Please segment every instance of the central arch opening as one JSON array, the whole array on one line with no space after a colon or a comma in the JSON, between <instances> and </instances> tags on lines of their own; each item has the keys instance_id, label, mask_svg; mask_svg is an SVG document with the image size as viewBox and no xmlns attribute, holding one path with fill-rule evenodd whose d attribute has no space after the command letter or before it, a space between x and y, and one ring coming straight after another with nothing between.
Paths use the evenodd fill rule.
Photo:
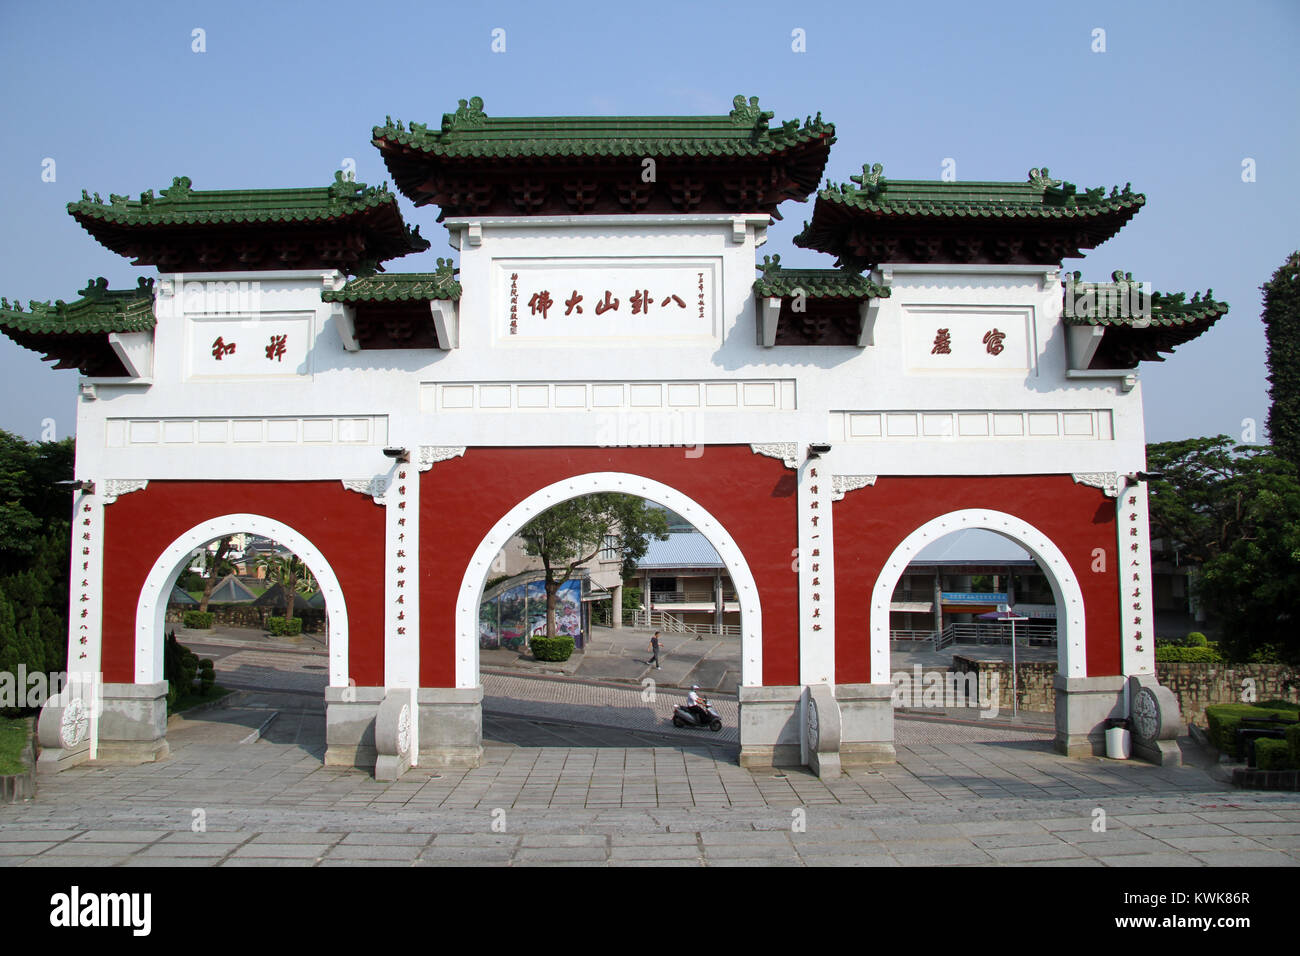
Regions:
<instances>
[{"instance_id":1,"label":"central arch opening","mask_svg":"<svg viewBox=\"0 0 1300 956\"><path fill-rule=\"evenodd\" d=\"M736 544L719 522L694 500L657 481L623 473L594 473L566 479L536 491L509 511L483 539L464 575L456 610L457 685L484 687L484 738L498 739L502 715L546 715L616 731L674 733L684 746L738 743L738 703L724 691L711 699L723 714L724 732L695 734L672 726L673 709L694 682L720 684L728 667L730 689L761 678L761 616L754 579ZM652 540L642 557L655 559L627 576L616 528L606 541L585 541L581 574L574 574L569 562L550 559L554 631L574 639L574 658L549 664L534 651L549 647L545 549L538 532L556 526L547 516L571 516L591 496L617 495L664 517L666 541ZM673 559L691 551L706 559L695 569ZM530 733L525 743L545 744L545 734ZM650 638L660 632L658 667ZM618 744L619 734L601 733L598 737ZM715 648L729 660L708 660ZM624 600L631 588L641 591L633 600ZM562 741L571 746L583 734ZM604 600L604 615L594 610Z\"/></svg>"}]
</instances>

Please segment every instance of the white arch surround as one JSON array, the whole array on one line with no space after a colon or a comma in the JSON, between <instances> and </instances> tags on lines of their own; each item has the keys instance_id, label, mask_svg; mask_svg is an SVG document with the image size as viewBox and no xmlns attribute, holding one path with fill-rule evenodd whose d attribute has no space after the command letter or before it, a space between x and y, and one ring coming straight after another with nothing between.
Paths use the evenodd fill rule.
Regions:
<instances>
[{"instance_id":1,"label":"white arch surround","mask_svg":"<svg viewBox=\"0 0 1300 956\"><path fill-rule=\"evenodd\" d=\"M333 570L315 545L295 529L274 519L252 514L227 514L200 523L182 534L162 551L146 578L137 603L134 670L136 683L155 683L163 680L163 658L166 606L170 588L189 557L197 548L226 535L249 532L277 541L293 551L311 570L325 597L327 612L329 668L329 684L333 687L348 687L348 617L342 589Z\"/></svg>"},{"instance_id":2,"label":"white arch surround","mask_svg":"<svg viewBox=\"0 0 1300 956\"><path fill-rule=\"evenodd\" d=\"M527 496L498 520L476 549L462 579L458 593L455 618L456 636L456 687L471 688L479 686L479 632L478 609L488 571L495 555L525 523L557 504L582 495L608 492L636 495L665 506L691 523L715 548L730 574L740 604L742 636L742 686L762 682L762 630L761 609L756 582L742 553L729 533L703 506L681 492L652 479L621 472L594 472L568 478L547 486Z\"/></svg>"},{"instance_id":3,"label":"white arch surround","mask_svg":"<svg viewBox=\"0 0 1300 956\"><path fill-rule=\"evenodd\" d=\"M986 509L966 509L939 516L927 522L907 536L894 550L885 564L872 592L870 618L871 683L890 683L889 609L893 593L905 569L926 545L955 531L977 528L1002 534L1028 549L1046 570L1058 612L1058 669L1066 678L1086 677L1086 639L1083 595L1076 576L1060 549L1040 530L1013 515Z\"/></svg>"}]
</instances>

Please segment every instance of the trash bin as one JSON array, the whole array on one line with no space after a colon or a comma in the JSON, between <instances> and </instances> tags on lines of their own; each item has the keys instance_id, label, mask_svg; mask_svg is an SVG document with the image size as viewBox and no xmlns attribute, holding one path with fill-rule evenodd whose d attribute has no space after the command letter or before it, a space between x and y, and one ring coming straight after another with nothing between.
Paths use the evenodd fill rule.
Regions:
<instances>
[{"instance_id":1,"label":"trash bin","mask_svg":"<svg viewBox=\"0 0 1300 956\"><path fill-rule=\"evenodd\" d=\"M1122 718L1111 718L1106 721L1106 756L1111 759L1128 759L1131 754L1131 735L1129 729L1129 720Z\"/></svg>"}]
</instances>

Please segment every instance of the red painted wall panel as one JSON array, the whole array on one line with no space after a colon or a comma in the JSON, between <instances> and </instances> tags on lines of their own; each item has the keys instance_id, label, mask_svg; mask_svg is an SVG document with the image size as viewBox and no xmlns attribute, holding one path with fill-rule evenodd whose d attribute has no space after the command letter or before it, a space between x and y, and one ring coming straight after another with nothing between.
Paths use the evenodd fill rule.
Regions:
<instances>
[{"instance_id":1,"label":"red painted wall panel","mask_svg":"<svg viewBox=\"0 0 1300 956\"><path fill-rule=\"evenodd\" d=\"M145 489L124 495L105 509L103 668L106 682L134 682L134 641L136 608L141 588L158 555L179 536L201 522L228 513L252 513L282 522L305 536L322 552L341 584L349 620L349 676L360 686L383 685L384 510L368 496L345 490L338 480L317 482L225 482L151 481Z\"/></svg>"},{"instance_id":2,"label":"red painted wall panel","mask_svg":"<svg viewBox=\"0 0 1300 956\"><path fill-rule=\"evenodd\" d=\"M871 592L888 557L907 535L933 518L952 511L974 508L1000 511L1018 517L1043 532L1062 551L1078 579L1084 597L1088 677L1120 673L1119 607L1116 560L1115 502L1093 487L1076 484L1069 475L1000 477L882 477L874 486L852 491L833 506L836 553L836 680L841 683L869 682L869 612ZM1105 549L1106 573L1093 573L1093 550Z\"/></svg>"},{"instance_id":3,"label":"red painted wall panel","mask_svg":"<svg viewBox=\"0 0 1300 956\"><path fill-rule=\"evenodd\" d=\"M464 456L437 463L421 477L421 686L454 686L455 597L475 549L497 521L528 495L553 483L590 472L624 472L656 480L690 497L715 517L738 544L756 580L763 613L763 685L786 685L798 683L797 575L791 570L792 551L797 545L795 475L778 460L754 454L747 446L708 446L699 458L688 458L680 448L470 448Z\"/></svg>"}]
</instances>

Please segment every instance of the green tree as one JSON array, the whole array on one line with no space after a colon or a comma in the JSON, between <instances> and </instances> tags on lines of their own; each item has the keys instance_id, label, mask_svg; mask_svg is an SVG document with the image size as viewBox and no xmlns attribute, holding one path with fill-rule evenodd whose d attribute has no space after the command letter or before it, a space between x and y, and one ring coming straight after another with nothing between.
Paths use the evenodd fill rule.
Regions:
<instances>
[{"instance_id":1,"label":"green tree","mask_svg":"<svg viewBox=\"0 0 1300 956\"><path fill-rule=\"evenodd\" d=\"M285 599L284 618L286 622L293 620L295 595L310 593L318 588L311 571L301 559L292 554L272 554L259 558L258 564L266 569L266 579L269 583L280 585Z\"/></svg>"},{"instance_id":2,"label":"green tree","mask_svg":"<svg viewBox=\"0 0 1300 956\"><path fill-rule=\"evenodd\" d=\"M1300 251L1293 254L1262 288L1264 295L1263 319L1266 329L1268 374L1271 403L1267 421L1271 443L1279 455L1300 467Z\"/></svg>"},{"instance_id":3,"label":"green tree","mask_svg":"<svg viewBox=\"0 0 1300 956\"><path fill-rule=\"evenodd\" d=\"M545 573L547 616L546 634L549 639L556 637L555 616L556 597L561 586L571 578L574 572L607 548L606 538L612 536L615 540L609 544L622 555L624 576L630 574L638 561L647 551L651 537L662 541L667 538L667 520L662 509L650 507L644 499L631 495L612 493L601 493L574 498L556 505L526 524L520 533L528 555L541 557Z\"/></svg>"},{"instance_id":4,"label":"green tree","mask_svg":"<svg viewBox=\"0 0 1300 956\"><path fill-rule=\"evenodd\" d=\"M204 547L201 552L202 565L206 577L199 603L199 612L207 612L211 596L222 578L235 569L229 557L234 550L233 537L229 536L220 539L216 552Z\"/></svg>"},{"instance_id":5,"label":"green tree","mask_svg":"<svg viewBox=\"0 0 1300 956\"><path fill-rule=\"evenodd\" d=\"M1151 534L1174 542L1183 557L1201 566L1194 593L1220 626L1228 655L1240 660L1268 647L1285 658L1300 655L1300 640L1295 633L1300 603L1300 484L1293 464L1259 446L1235 446L1227 435L1148 445L1148 468L1164 477L1151 483Z\"/></svg>"},{"instance_id":6,"label":"green tree","mask_svg":"<svg viewBox=\"0 0 1300 956\"><path fill-rule=\"evenodd\" d=\"M73 479L74 444L70 438L60 442L32 443L0 429L0 576L22 570L33 557L45 532L57 521L70 522L72 499L67 489L56 485L57 481Z\"/></svg>"}]
</instances>

